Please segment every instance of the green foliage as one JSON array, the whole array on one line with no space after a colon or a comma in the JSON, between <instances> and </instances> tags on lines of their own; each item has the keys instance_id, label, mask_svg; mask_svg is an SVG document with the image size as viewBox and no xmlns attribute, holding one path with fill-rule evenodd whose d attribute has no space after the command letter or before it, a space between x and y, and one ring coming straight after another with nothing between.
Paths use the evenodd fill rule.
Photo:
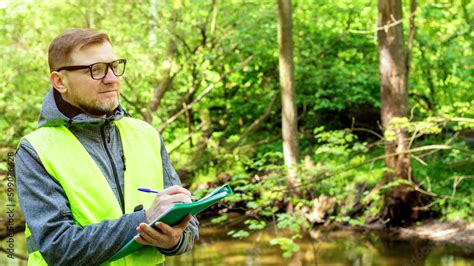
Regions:
<instances>
[{"instance_id":1,"label":"green foliage","mask_svg":"<svg viewBox=\"0 0 474 266\"><path fill-rule=\"evenodd\" d=\"M228 232L228 235L230 235L234 238L238 238L241 239L249 236L249 232L245 230L232 230Z\"/></svg>"},{"instance_id":2,"label":"green foliage","mask_svg":"<svg viewBox=\"0 0 474 266\"><path fill-rule=\"evenodd\" d=\"M294 214L280 213L278 214L277 215L277 227L280 228L288 229L292 231L296 231L296 232L309 229L310 225L305 218L300 215Z\"/></svg>"},{"instance_id":3,"label":"green foliage","mask_svg":"<svg viewBox=\"0 0 474 266\"><path fill-rule=\"evenodd\" d=\"M413 161L413 168L414 174L420 182L420 184L427 192L436 194L435 201L433 208L441 212L443 219L448 220L457 220L462 219L472 221L474 216L474 194L472 190L474 183L474 177L471 165L474 161L474 154L463 151L469 149L464 142L457 142L452 145L460 149L446 150L432 155L426 160L428 164L424 165L417 161Z\"/></svg>"},{"instance_id":4,"label":"green foliage","mask_svg":"<svg viewBox=\"0 0 474 266\"><path fill-rule=\"evenodd\" d=\"M218 224L224 222L228 220L228 216L227 215L223 215L221 216L215 217L211 219L211 223L214 224Z\"/></svg>"},{"instance_id":5,"label":"green foliage","mask_svg":"<svg viewBox=\"0 0 474 266\"><path fill-rule=\"evenodd\" d=\"M284 258L290 258L292 255L300 250L300 247L293 241L296 239L302 237L299 235L295 235L290 238L285 237L281 237L273 239L270 242L271 245L278 245L282 249Z\"/></svg>"},{"instance_id":6,"label":"green foliage","mask_svg":"<svg viewBox=\"0 0 474 266\"><path fill-rule=\"evenodd\" d=\"M262 220L249 219L251 220L246 220L244 223L247 225L250 230L261 230L265 228L266 224L266 222Z\"/></svg>"},{"instance_id":7,"label":"green foliage","mask_svg":"<svg viewBox=\"0 0 474 266\"><path fill-rule=\"evenodd\" d=\"M363 226L365 223L365 217L361 216L362 217L353 218L349 216L336 216L332 218L334 221L340 223L344 223L348 224L352 226Z\"/></svg>"},{"instance_id":8,"label":"green foliage","mask_svg":"<svg viewBox=\"0 0 474 266\"><path fill-rule=\"evenodd\" d=\"M317 164L313 169L308 169L307 174L310 179L311 188L318 192L329 196L333 196L342 202L351 193L353 193L353 183L365 183L368 188L373 187L380 179L385 170L381 165L381 161L375 161L373 166L365 162L378 155L380 151L369 149L368 143L364 141L358 141L358 137L354 133L349 130L322 131L324 128L318 128L315 132L315 138L319 144L314 153L314 159ZM315 182L311 182L315 175L320 176L321 181Z\"/></svg>"}]
</instances>

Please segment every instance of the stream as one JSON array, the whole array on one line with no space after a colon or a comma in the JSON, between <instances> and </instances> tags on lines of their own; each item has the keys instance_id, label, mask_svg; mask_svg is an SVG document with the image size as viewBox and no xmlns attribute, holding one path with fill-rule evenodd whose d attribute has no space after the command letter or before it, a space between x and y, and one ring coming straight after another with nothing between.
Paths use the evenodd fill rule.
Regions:
<instances>
[{"instance_id":1,"label":"stream","mask_svg":"<svg viewBox=\"0 0 474 266\"><path fill-rule=\"evenodd\" d=\"M247 238L240 240L227 236L227 230L217 227L205 227L200 229L201 238L190 254L167 258L168 265L349 265L356 266L385 265L424 265L429 266L450 265L474 265L474 251L450 245L438 245L426 240L415 239L409 240L393 240L383 231L360 232L352 230L341 230L323 233L318 231L312 233L313 237L307 236L296 241L300 246L300 250L290 259L282 258L283 251L277 246L270 245L270 239L285 235L284 231L271 226L264 231L254 232Z\"/></svg>"},{"instance_id":2,"label":"stream","mask_svg":"<svg viewBox=\"0 0 474 266\"><path fill-rule=\"evenodd\" d=\"M362 232L350 230L340 230L324 233L316 231L312 234L314 238L307 236L296 240L301 249L292 258L288 259L283 258L283 252L279 246L273 246L269 244L272 238L284 236L285 232L272 226L263 231L252 232L249 237L242 239L235 239L227 235L227 228L220 226L212 226L208 224L203 224L200 229L200 238L190 253L179 256L167 257L167 265L318 265L346 265L359 266L382 265L415 265L436 266L440 265L455 266L474 265L474 251L448 245L440 245L424 240L416 239L400 241L391 239L381 231ZM26 254L26 246L23 233L15 234L15 253ZM0 265L26 265L26 261L8 259L3 251L0 260ZM5 247L6 243L4 239L1 246Z\"/></svg>"}]
</instances>

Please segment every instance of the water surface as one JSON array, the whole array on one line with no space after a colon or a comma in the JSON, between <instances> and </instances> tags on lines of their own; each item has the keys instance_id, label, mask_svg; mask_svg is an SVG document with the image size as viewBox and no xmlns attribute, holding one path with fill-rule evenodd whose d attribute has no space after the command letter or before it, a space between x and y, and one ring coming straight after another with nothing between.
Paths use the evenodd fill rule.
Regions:
<instances>
[{"instance_id":1,"label":"water surface","mask_svg":"<svg viewBox=\"0 0 474 266\"><path fill-rule=\"evenodd\" d=\"M167 265L175 266L188 265L289 265L346 265L357 266L386 265L390 266L401 265L406 266L415 265L436 266L440 265L451 266L474 266L474 251L447 245L437 245L425 240L414 239L409 241L402 241L392 240L382 233L374 232L359 232L342 230L325 233L315 232L312 239L309 235L297 240L301 248L299 252L290 259L283 258L281 249L277 246L269 245L270 241L273 237L288 235L284 230L277 230L271 225L267 230L253 233L247 238L241 240L232 238L227 235L228 229L218 226L211 227L207 226L200 228L201 239L196 243L192 252L179 256L167 258ZM23 232L15 235L15 253L26 254L26 246ZM18 266L26 265L26 261L17 259L13 260L7 258L3 251L0 257L0 265ZM3 239L2 248L7 243Z\"/></svg>"},{"instance_id":2,"label":"water surface","mask_svg":"<svg viewBox=\"0 0 474 266\"><path fill-rule=\"evenodd\" d=\"M303 237L297 241L301 248L299 252L289 259L283 258L281 249L277 246L270 245L270 240L275 237L285 235L284 230L276 230L272 227L262 232L254 232L247 238L239 240L227 236L226 231L217 227L211 228L201 228L201 238L190 254L167 258L168 265L336 265L368 266L373 265L421 265L432 266L445 265L474 266L474 251L447 245L437 245L425 240L414 239L402 241L390 239L384 232L358 232L350 230L343 230L325 233L317 232L312 234L315 239L309 236Z\"/></svg>"}]
</instances>

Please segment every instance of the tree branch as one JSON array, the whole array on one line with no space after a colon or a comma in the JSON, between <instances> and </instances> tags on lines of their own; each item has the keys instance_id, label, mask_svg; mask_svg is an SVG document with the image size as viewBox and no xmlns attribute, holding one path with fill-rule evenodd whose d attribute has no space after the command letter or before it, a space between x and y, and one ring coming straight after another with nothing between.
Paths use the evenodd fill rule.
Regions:
<instances>
[{"instance_id":1,"label":"tree branch","mask_svg":"<svg viewBox=\"0 0 474 266\"><path fill-rule=\"evenodd\" d=\"M264 122L270 117L271 111L278 97L277 96L279 95L274 95L276 96L273 96L266 110L262 115L262 116L253 122L244 132L240 137L237 142L233 144L231 150L233 150L252 132L256 129Z\"/></svg>"},{"instance_id":2,"label":"tree branch","mask_svg":"<svg viewBox=\"0 0 474 266\"><path fill-rule=\"evenodd\" d=\"M382 140L383 138L384 140L384 136L370 129L362 128L356 128L354 127L355 121L354 117L352 120L351 128L349 129L352 131L360 131L367 132L378 137L378 138Z\"/></svg>"},{"instance_id":3,"label":"tree branch","mask_svg":"<svg viewBox=\"0 0 474 266\"><path fill-rule=\"evenodd\" d=\"M245 60L237 67L222 75L219 79L219 80L205 88L204 91L199 94L198 97L189 104L184 108L182 109L177 113L170 117L160 126L159 130L160 134L168 125L174 121L181 115L188 110L196 103L200 101L214 88L216 84L223 80L229 73L232 73L236 71L236 70L245 66L252 60L254 56L252 55Z\"/></svg>"},{"instance_id":4,"label":"tree branch","mask_svg":"<svg viewBox=\"0 0 474 266\"><path fill-rule=\"evenodd\" d=\"M394 27L402 23L403 21L403 19L399 19L401 20L392 20L394 21L390 23L385 25L380 26L375 28L375 30L355 30L349 29L348 31L349 33L362 34L374 34L374 32L383 31L381 30L388 31L389 28ZM412 16L415 16L415 12L414 12L410 14L410 20Z\"/></svg>"}]
</instances>

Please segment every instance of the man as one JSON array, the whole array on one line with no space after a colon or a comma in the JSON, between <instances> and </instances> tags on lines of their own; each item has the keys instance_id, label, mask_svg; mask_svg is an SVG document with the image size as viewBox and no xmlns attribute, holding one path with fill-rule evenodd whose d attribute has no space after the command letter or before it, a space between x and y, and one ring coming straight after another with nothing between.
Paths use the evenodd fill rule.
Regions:
<instances>
[{"instance_id":1,"label":"man","mask_svg":"<svg viewBox=\"0 0 474 266\"><path fill-rule=\"evenodd\" d=\"M51 42L48 53L51 89L44 99L37 129L23 138L17 151L16 160L17 187L20 203L27 225L26 233L30 265L93 265L105 263L132 238L146 247L110 264L115 265L149 265L164 264L164 256L181 254L191 249L198 236L198 221L190 215L179 224L172 226L157 222L158 231L147 224L176 202L190 202L190 192L180 186L180 180L171 164L161 138L156 130L142 121L126 117L126 113L119 103L120 79L125 70L126 60L117 58L107 35L84 29L74 29L64 32ZM138 191L139 186L159 190L158 194L145 193Z\"/></svg>"}]
</instances>

